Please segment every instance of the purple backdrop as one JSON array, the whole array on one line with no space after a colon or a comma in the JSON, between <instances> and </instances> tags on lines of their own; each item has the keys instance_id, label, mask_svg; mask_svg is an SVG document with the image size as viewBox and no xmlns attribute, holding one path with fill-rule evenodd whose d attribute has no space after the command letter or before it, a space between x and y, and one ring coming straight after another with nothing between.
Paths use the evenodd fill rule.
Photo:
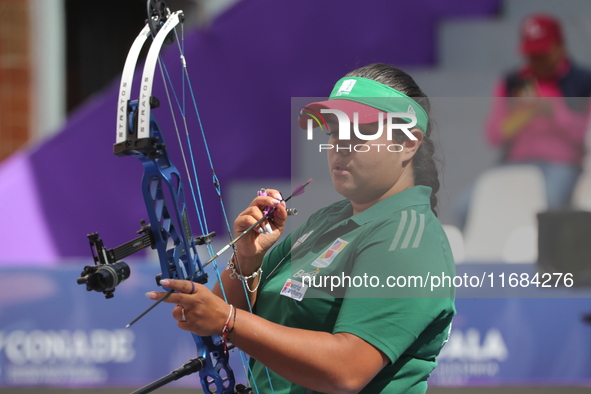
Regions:
<instances>
[{"instance_id":1,"label":"purple backdrop","mask_svg":"<svg viewBox=\"0 0 591 394\"><path fill-rule=\"evenodd\" d=\"M290 177L290 97L327 96L334 82L351 69L374 62L384 62L403 67L434 64L437 60L436 41L437 24L442 18L491 16L499 9L500 0L452 0L443 2L439 0L391 1L371 0L357 1L347 0L280 2L272 0L241 1L222 16L206 31L191 31L186 38L186 54L189 70L218 175L223 184L236 179ZM139 189L142 167L135 158L116 158L112 153L118 84L117 80L110 87L76 111L58 135L29 154L30 166L44 217L37 219L49 230L56 256L79 256L89 254L85 234L98 230L110 246L130 240L139 228L139 220L147 217ZM41 260L46 248L32 248L28 237L6 230L3 236L6 245L5 252L13 259L26 258ZM171 148L175 152L171 123L163 107L155 112ZM169 51L164 58L174 79L180 78L181 71L175 61L176 53ZM0 192L17 204L31 187ZM206 186L206 207L219 207L212 189ZM217 231L222 230L220 213L211 213L208 217ZM209 169L200 159L201 183L209 183ZM153 93L164 102L165 97L160 86ZM0 178L13 169L5 167L0 173ZM15 210L14 206L3 204L2 210ZM40 226L34 220L21 226ZM195 124L195 115L189 117L189 124ZM137 18L144 18L139 8ZM202 150L198 148L196 154L203 156Z\"/></svg>"}]
</instances>

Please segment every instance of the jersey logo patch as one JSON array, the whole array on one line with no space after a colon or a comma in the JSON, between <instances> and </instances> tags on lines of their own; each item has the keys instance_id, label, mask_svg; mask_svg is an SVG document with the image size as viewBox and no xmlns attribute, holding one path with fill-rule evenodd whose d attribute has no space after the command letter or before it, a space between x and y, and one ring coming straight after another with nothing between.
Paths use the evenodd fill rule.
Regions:
<instances>
[{"instance_id":1,"label":"jersey logo patch","mask_svg":"<svg viewBox=\"0 0 591 394\"><path fill-rule=\"evenodd\" d=\"M280 293L282 295L300 302L303 299L308 287L302 284L301 282L293 280L290 278L288 278L285 283Z\"/></svg>"},{"instance_id":2,"label":"jersey logo patch","mask_svg":"<svg viewBox=\"0 0 591 394\"><path fill-rule=\"evenodd\" d=\"M310 265L319 268L324 268L330 265L336 257L336 256L350 243L339 238L337 238L329 248Z\"/></svg>"},{"instance_id":3,"label":"jersey logo patch","mask_svg":"<svg viewBox=\"0 0 591 394\"><path fill-rule=\"evenodd\" d=\"M348 79L343 81L336 94L336 96L346 95L350 94L357 80L352 79Z\"/></svg>"}]
</instances>

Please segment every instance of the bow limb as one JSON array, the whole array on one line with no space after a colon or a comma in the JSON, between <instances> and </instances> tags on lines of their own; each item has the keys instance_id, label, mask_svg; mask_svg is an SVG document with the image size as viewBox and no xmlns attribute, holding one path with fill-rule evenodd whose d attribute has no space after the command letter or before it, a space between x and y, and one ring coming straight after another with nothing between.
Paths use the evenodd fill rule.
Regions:
<instances>
[{"instance_id":1,"label":"bow limb","mask_svg":"<svg viewBox=\"0 0 591 394\"><path fill-rule=\"evenodd\" d=\"M128 106L131 99L131 93L133 82L133 77L140 52L151 33L149 25L147 23L143 29L134 41L126 59L122 75L120 86L118 99L116 143L122 143L129 137Z\"/></svg>"},{"instance_id":2,"label":"bow limb","mask_svg":"<svg viewBox=\"0 0 591 394\"><path fill-rule=\"evenodd\" d=\"M184 18L182 11L176 11L170 15L154 39L147 56L142 76L139 104L140 112L138 118L138 138L148 138L150 130L150 120L151 108L153 104L152 99L152 89L154 78L154 74L161 49L167 37L172 31Z\"/></svg>"}]
</instances>

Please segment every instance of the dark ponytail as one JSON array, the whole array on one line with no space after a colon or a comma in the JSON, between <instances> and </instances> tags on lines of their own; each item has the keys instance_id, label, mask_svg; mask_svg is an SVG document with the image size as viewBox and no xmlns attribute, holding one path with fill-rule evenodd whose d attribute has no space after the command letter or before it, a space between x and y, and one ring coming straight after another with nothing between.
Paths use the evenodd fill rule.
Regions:
<instances>
[{"instance_id":1,"label":"dark ponytail","mask_svg":"<svg viewBox=\"0 0 591 394\"><path fill-rule=\"evenodd\" d=\"M414 99L425 111L429 116L430 110L430 103L428 98L411 77L403 71L395 67L384 64L376 63L352 71L344 77L360 77L374 80L390 87ZM432 191L430 200L432 211L437 215L436 209L437 203L437 199L436 194L439 190L440 184L438 177L438 171L436 166L434 157L435 151L434 143L430 137L432 128L431 126L432 122L429 122L422 142L415 154L412 161L415 185L422 185L431 187ZM397 143L402 142L406 137L405 133L400 132L394 135Z\"/></svg>"}]
</instances>

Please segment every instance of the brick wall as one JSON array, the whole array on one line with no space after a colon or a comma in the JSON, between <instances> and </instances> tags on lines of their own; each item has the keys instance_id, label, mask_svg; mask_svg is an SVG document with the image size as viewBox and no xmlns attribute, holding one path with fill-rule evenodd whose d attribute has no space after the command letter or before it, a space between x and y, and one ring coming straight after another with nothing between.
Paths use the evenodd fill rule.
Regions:
<instances>
[{"instance_id":1,"label":"brick wall","mask_svg":"<svg viewBox=\"0 0 591 394\"><path fill-rule=\"evenodd\" d=\"M25 0L0 0L0 162L28 142L30 133L31 102L30 97L31 93L31 66L30 57L31 47L29 39L30 35L29 30L30 25L29 18L29 2Z\"/></svg>"}]
</instances>

